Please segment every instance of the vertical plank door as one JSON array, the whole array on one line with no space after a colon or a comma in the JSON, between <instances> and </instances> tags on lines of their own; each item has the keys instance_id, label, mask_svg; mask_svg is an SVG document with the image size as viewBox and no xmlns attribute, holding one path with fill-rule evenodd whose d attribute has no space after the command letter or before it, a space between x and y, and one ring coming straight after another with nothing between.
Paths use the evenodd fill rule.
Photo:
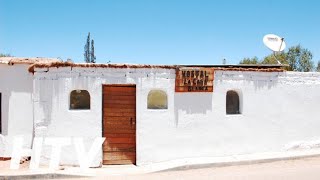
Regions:
<instances>
[{"instance_id":1,"label":"vertical plank door","mask_svg":"<svg viewBox=\"0 0 320 180\"><path fill-rule=\"evenodd\" d=\"M103 145L103 164L136 164L136 85L103 85L103 135L106 139Z\"/></svg>"}]
</instances>

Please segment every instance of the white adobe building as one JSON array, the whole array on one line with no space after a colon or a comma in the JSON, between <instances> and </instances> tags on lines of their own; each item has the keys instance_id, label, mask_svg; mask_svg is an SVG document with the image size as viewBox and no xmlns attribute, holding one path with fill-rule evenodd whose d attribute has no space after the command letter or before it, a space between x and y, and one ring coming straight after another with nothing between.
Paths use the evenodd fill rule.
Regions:
<instances>
[{"instance_id":1,"label":"white adobe building","mask_svg":"<svg viewBox=\"0 0 320 180\"><path fill-rule=\"evenodd\" d=\"M33 90L33 74L27 71L30 65L38 62L45 63L56 62L60 62L60 60L51 58L27 58L5 57L0 57L0 101L1 99L0 107L0 158L6 157L10 157L12 150L12 145L13 137L20 135L24 137L24 148L31 148L31 143L33 135L33 96L32 98Z\"/></svg>"},{"instance_id":2,"label":"white adobe building","mask_svg":"<svg viewBox=\"0 0 320 180\"><path fill-rule=\"evenodd\" d=\"M84 137L86 145L90 146L96 137L106 137L106 141L91 166L96 167L102 164L128 164L145 165L154 163L187 159L187 163L216 161L214 158L236 158L244 155L263 154L275 155L279 154L285 155L297 149L304 151L305 144L310 149L316 148L320 140L320 124L318 107L320 100L320 73L311 73L289 72L283 71L280 66L242 66L238 65L222 66L170 66L95 64L79 64L60 62L53 63L36 63L31 66L28 73L25 67L19 70L22 75L29 78L30 86L27 82L24 86L29 87L24 94L32 105L29 110L17 105L15 108L23 109L27 115L15 119L7 118L7 122L21 121L22 118L31 117L24 123L30 128L22 130L24 126L11 126L13 132L29 137L28 144L32 137ZM73 146L66 146L62 149L60 164L67 165L79 165ZM49 159L51 151L49 147L43 147L42 159ZM5 108L2 102L2 116L4 119ZM18 92L19 88L10 91Z\"/></svg>"}]
</instances>

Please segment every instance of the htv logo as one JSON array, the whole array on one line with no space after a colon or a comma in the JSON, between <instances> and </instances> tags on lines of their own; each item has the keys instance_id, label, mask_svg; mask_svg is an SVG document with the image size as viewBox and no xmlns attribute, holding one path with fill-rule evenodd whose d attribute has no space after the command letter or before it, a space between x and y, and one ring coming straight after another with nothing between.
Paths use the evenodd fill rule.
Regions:
<instances>
[{"instance_id":1,"label":"htv logo","mask_svg":"<svg viewBox=\"0 0 320 180\"><path fill-rule=\"evenodd\" d=\"M23 137L15 137L13 143L13 150L11 156L11 160L10 169L19 169L20 161L21 157L27 156L31 156L31 160L29 168L31 169L35 169L39 168L40 160L43 144L51 147L51 154L49 166L50 169L57 169L59 165L60 159L61 149L63 146L74 145L76 152L80 168L88 168L94 159L101 149L102 144L104 143L105 139L104 137L97 137L93 142L90 149L85 147L84 145L83 138L57 137L48 137L44 138L42 137L38 137L34 138L33 142L32 149L23 149ZM86 149L89 149L87 153Z\"/></svg>"}]
</instances>

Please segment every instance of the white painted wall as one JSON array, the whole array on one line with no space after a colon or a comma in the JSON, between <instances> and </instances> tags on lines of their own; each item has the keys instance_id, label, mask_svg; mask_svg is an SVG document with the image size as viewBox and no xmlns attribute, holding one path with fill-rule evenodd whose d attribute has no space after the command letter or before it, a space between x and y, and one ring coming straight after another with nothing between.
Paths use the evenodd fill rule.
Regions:
<instances>
[{"instance_id":1,"label":"white painted wall","mask_svg":"<svg viewBox=\"0 0 320 180\"><path fill-rule=\"evenodd\" d=\"M174 98L174 105L175 117L171 118L169 115L163 116L153 116L153 112L146 110L143 113L143 118L140 119L140 129L145 129L146 133L139 135L140 140L139 163L144 164L186 158L234 156L244 154L285 151L289 145L298 142L306 142L320 139L320 113L317 109L320 103L320 73L300 73L288 72L284 73L242 72L237 72L215 71L214 93L175 93ZM226 115L226 92L229 90L236 90L241 95L242 115Z\"/></svg>"},{"instance_id":2,"label":"white painted wall","mask_svg":"<svg viewBox=\"0 0 320 180\"><path fill-rule=\"evenodd\" d=\"M33 105L32 101L33 85L33 75L28 72L28 65L20 64L10 66L6 64L0 64L0 93L2 93L2 132L0 135L0 157L10 157L12 150L12 141L15 136L22 136L24 139L24 148L31 148L32 135L33 131Z\"/></svg>"},{"instance_id":3,"label":"white painted wall","mask_svg":"<svg viewBox=\"0 0 320 180\"><path fill-rule=\"evenodd\" d=\"M50 68L49 72L36 72L34 81L35 111L35 133L37 137L41 136L46 137L83 137L86 139L85 143L89 149L95 137L102 137L102 84L136 84L137 94L137 110L138 112L147 107L141 101L147 94L147 88L161 88L169 92L169 98L173 103L173 94L175 74L171 71L166 69L126 69L80 68L66 68ZM88 90L91 96L91 110L69 110L69 100L70 92L76 89L81 89ZM70 145L63 148L61 164L78 164L74 146ZM43 160L50 159L51 147L44 147L43 154ZM102 150L100 154L91 166L99 166L102 159ZM170 112L173 114L173 108L171 102ZM139 134L136 141L139 143ZM139 119L139 112L136 118Z\"/></svg>"},{"instance_id":4,"label":"white painted wall","mask_svg":"<svg viewBox=\"0 0 320 180\"><path fill-rule=\"evenodd\" d=\"M215 71L214 93L174 93L175 70L161 69L117 69L95 68L72 68L50 68L48 72L43 72L43 69L36 69L34 84L34 91L36 99L35 106L35 128L37 136L62 137L66 136L79 137L86 137L88 146L95 137L102 137L102 84L137 84L137 165L142 165L185 158L210 157L217 157L258 153L287 151L290 146L298 142L306 142L320 140L320 124L319 117L320 113L317 109L320 101L320 73L274 72L251 72ZM69 111L69 93L75 89L87 89L91 95L91 110L81 111ZM160 89L168 92L168 110L147 110L147 98L148 92L153 89ZM226 115L225 105L226 101L226 94L227 90L236 90L241 95L242 115ZM61 164L78 164L75 156L73 146L65 147L62 156ZM98 166L102 159L101 153L91 166ZM46 148L43 153L44 158L49 158L50 149Z\"/></svg>"}]
</instances>

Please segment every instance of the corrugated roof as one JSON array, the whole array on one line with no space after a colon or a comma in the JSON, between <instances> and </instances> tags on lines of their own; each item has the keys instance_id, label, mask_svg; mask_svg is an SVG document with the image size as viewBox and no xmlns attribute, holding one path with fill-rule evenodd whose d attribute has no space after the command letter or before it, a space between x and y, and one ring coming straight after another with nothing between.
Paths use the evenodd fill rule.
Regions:
<instances>
[{"instance_id":1,"label":"corrugated roof","mask_svg":"<svg viewBox=\"0 0 320 180\"><path fill-rule=\"evenodd\" d=\"M0 57L0 64L6 64L10 65L19 64L26 64L43 63L50 63L57 62L61 62L63 61L56 58L51 58L33 57L34 58L26 57Z\"/></svg>"}]
</instances>

